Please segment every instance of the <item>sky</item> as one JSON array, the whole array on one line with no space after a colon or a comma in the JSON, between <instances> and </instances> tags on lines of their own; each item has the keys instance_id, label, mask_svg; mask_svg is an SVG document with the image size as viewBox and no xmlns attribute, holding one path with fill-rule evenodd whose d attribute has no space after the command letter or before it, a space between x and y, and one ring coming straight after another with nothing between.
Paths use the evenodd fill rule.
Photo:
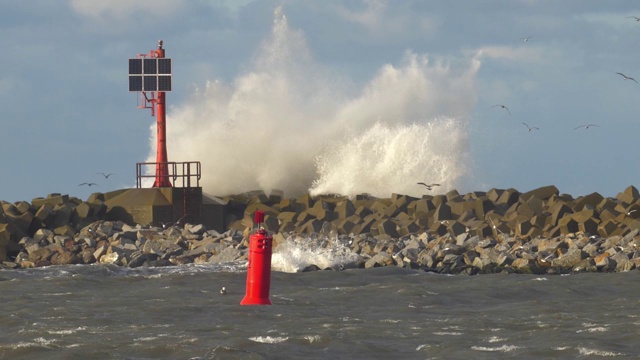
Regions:
<instances>
[{"instance_id":1,"label":"sky","mask_svg":"<svg viewBox=\"0 0 640 360\"><path fill-rule=\"evenodd\" d=\"M0 61L0 200L15 202L61 192L85 200L92 193L135 187L136 163L155 160L155 120L148 109L138 109L138 94L127 91L127 60L155 49L160 38L173 65L172 91L167 93L167 144L169 161L202 161L202 190L217 197L244 191L280 189L293 196L302 192L376 195L437 193L456 189L461 193L513 188L523 192L553 184L563 193L579 196L596 192L611 198L631 185L638 186L640 163L637 144L640 131L640 83L622 76L640 78L640 20L640 3L632 0L465 0L436 1L404 0L297 1L245 0L111 0L0 0L0 46L5 54ZM416 182L442 184L430 192ZM105 179L99 172L114 174Z\"/></svg>"}]
</instances>

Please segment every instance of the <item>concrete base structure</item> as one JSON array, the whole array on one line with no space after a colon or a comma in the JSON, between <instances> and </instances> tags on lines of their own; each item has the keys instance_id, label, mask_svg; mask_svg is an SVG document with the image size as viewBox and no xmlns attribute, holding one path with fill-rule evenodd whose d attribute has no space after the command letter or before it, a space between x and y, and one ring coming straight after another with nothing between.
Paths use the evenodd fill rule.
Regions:
<instances>
[{"instance_id":1,"label":"concrete base structure","mask_svg":"<svg viewBox=\"0 0 640 360\"><path fill-rule=\"evenodd\" d=\"M107 207L107 220L119 220L129 224L162 226L178 222L183 223L202 224L209 228L224 233L226 225L224 221L226 213L226 202L219 198L202 194L202 187L181 188L163 187L161 188L135 188L118 190L104 194L104 202Z\"/></svg>"}]
</instances>

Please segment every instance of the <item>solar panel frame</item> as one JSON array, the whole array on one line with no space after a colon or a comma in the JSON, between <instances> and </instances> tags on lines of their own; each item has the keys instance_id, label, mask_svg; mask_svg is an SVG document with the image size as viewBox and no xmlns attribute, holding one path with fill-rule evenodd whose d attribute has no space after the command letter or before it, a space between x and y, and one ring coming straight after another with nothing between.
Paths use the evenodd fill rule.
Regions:
<instances>
[{"instance_id":1,"label":"solar panel frame","mask_svg":"<svg viewBox=\"0 0 640 360\"><path fill-rule=\"evenodd\" d=\"M171 72L172 62L170 58L133 58L129 60L129 91L171 91L172 85L172 76Z\"/></svg>"}]
</instances>

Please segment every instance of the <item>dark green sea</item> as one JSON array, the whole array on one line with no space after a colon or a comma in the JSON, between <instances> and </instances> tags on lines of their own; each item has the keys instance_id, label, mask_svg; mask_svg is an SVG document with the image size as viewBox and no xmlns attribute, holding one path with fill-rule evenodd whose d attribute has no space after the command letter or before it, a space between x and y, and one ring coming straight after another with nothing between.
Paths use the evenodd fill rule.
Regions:
<instances>
[{"instance_id":1,"label":"dark green sea","mask_svg":"<svg viewBox=\"0 0 640 360\"><path fill-rule=\"evenodd\" d=\"M288 273L274 270L271 277L270 306L239 306L245 294L246 268L238 263L225 266L196 266L132 269L103 265L88 265L0 271L0 302L3 315L0 319L0 359L497 359L583 359L640 357L637 338L640 334L640 272L579 274L564 276L506 275L449 276L391 267L383 268ZM223 285L227 294L219 294Z\"/></svg>"}]
</instances>

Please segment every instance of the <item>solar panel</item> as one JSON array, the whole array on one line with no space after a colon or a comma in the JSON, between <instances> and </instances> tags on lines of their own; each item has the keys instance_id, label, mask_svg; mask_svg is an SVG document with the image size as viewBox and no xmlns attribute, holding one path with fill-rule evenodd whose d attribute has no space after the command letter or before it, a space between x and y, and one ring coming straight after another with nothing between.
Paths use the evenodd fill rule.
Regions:
<instances>
[{"instance_id":1,"label":"solar panel","mask_svg":"<svg viewBox=\"0 0 640 360\"><path fill-rule=\"evenodd\" d=\"M158 61L158 74L171 74L171 59L169 58L159 58Z\"/></svg>"},{"instance_id":2,"label":"solar panel","mask_svg":"<svg viewBox=\"0 0 640 360\"><path fill-rule=\"evenodd\" d=\"M129 91L143 91L142 82L142 76L129 76Z\"/></svg>"},{"instance_id":3,"label":"solar panel","mask_svg":"<svg viewBox=\"0 0 640 360\"><path fill-rule=\"evenodd\" d=\"M157 76L144 76L143 79L143 90L146 91L158 91L157 86Z\"/></svg>"},{"instance_id":4,"label":"solar panel","mask_svg":"<svg viewBox=\"0 0 640 360\"><path fill-rule=\"evenodd\" d=\"M167 58L137 58L133 59L129 59L129 91L171 91L171 59Z\"/></svg>"},{"instance_id":5,"label":"solar panel","mask_svg":"<svg viewBox=\"0 0 640 360\"><path fill-rule=\"evenodd\" d=\"M171 76L161 75L162 76L158 76L158 91L171 91Z\"/></svg>"},{"instance_id":6,"label":"solar panel","mask_svg":"<svg viewBox=\"0 0 640 360\"><path fill-rule=\"evenodd\" d=\"M142 59L129 59L129 75L136 74L142 74Z\"/></svg>"},{"instance_id":7,"label":"solar panel","mask_svg":"<svg viewBox=\"0 0 640 360\"><path fill-rule=\"evenodd\" d=\"M146 74L157 74L157 59L143 59L143 73Z\"/></svg>"}]
</instances>

